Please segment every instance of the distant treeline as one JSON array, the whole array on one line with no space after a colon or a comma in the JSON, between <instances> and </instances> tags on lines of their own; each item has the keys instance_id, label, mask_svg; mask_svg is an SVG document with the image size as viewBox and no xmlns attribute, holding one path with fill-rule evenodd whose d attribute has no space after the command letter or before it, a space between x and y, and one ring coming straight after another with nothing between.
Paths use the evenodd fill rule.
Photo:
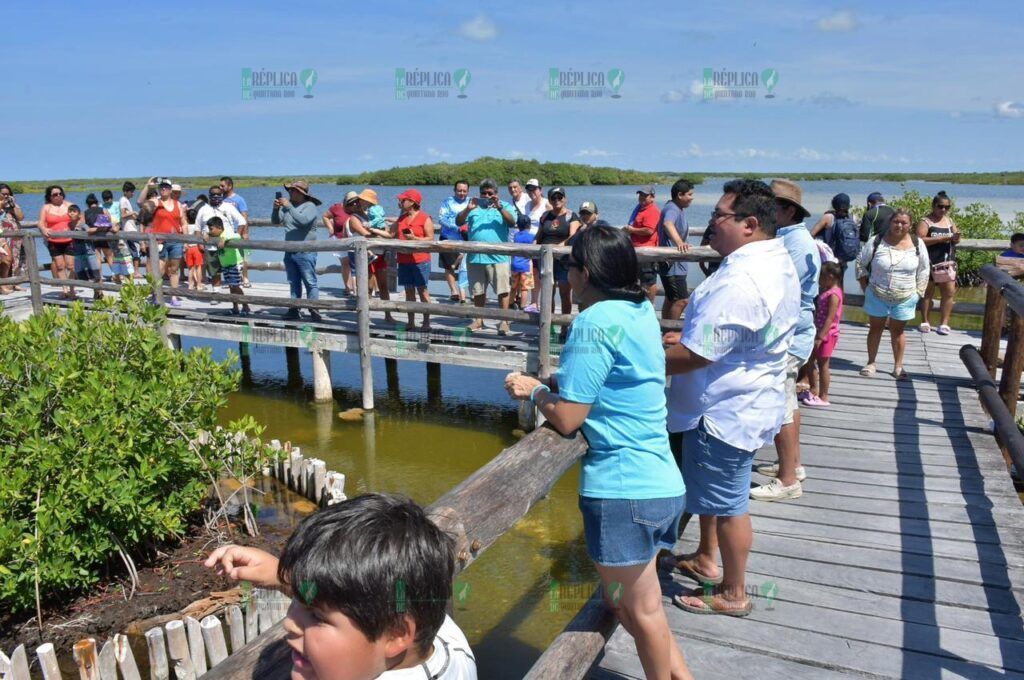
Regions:
<instances>
[{"instance_id":1,"label":"distant treeline","mask_svg":"<svg viewBox=\"0 0 1024 680\"><path fill-rule=\"evenodd\" d=\"M502 159L490 157L484 157L462 163L439 163L393 168L337 177L337 183L345 185L436 185L449 186L460 180L464 179L475 185L487 178L492 178L501 183L517 178L524 184L531 178L537 178L546 186L626 185L656 183L665 179L665 173L645 172L608 167L598 167L582 164L541 162L529 159ZM697 183L704 181L702 176L688 174L686 176Z\"/></svg>"}]
</instances>

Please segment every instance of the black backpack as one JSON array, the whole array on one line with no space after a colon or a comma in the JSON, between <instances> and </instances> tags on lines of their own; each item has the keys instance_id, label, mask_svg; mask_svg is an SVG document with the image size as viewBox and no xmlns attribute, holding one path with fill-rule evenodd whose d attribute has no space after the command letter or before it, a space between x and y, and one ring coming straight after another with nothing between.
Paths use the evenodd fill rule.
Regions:
<instances>
[{"instance_id":1,"label":"black backpack","mask_svg":"<svg viewBox=\"0 0 1024 680\"><path fill-rule=\"evenodd\" d=\"M833 213L834 217L832 228L832 236L830 244L834 254L839 261L845 263L856 259L861 249L860 232L860 225L850 216L840 218Z\"/></svg>"}]
</instances>

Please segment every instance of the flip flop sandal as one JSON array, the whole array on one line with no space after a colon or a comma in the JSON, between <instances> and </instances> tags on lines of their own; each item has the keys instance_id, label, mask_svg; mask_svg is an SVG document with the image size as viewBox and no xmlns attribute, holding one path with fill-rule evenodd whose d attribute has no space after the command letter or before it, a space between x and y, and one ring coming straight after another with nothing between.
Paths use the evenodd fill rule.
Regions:
<instances>
[{"instance_id":1,"label":"flip flop sandal","mask_svg":"<svg viewBox=\"0 0 1024 680\"><path fill-rule=\"evenodd\" d=\"M706 576L696 571L693 567L693 561L686 559L680 559L670 555L662 558L660 564L662 568L670 572L675 572L692 579L700 583L707 583L713 585L719 585L723 579L722 573L715 577Z\"/></svg>"},{"instance_id":2,"label":"flip flop sandal","mask_svg":"<svg viewBox=\"0 0 1024 680\"><path fill-rule=\"evenodd\" d=\"M692 594L685 597L694 597L702 602L699 606L685 603L681 595L673 595L673 603L685 611L692 613L704 615L718 615L734 617L746 617L752 612L752 604L748 599L744 606L739 608L729 605L719 596L707 596Z\"/></svg>"},{"instance_id":3,"label":"flip flop sandal","mask_svg":"<svg viewBox=\"0 0 1024 680\"><path fill-rule=\"evenodd\" d=\"M910 377L905 370L901 369L898 371L894 370L891 374L896 380L906 380Z\"/></svg>"},{"instance_id":4,"label":"flip flop sandal","mask_svg":"<svg viewBox=\"0 0 1024 680\"><path fill-rule=\"evenodd\" d=\"M876 372L876 368L874 364L870 364L865 366L860 370L859 375L866 377L873 377Z\"/></svg>"}]
</instances>

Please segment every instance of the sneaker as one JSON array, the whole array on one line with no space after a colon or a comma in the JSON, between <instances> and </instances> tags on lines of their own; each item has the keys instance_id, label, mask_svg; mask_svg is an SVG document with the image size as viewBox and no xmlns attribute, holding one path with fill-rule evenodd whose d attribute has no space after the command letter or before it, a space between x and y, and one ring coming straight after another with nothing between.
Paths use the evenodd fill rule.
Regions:
<instances>
[{"instance_id":1,"label":"sneaker","mask_svg":"<svg viewBox=\"0 0 1024 680\"><path fill-rule=\"evenodd\" d=\"M790 486L784 486L780 480L776 478L767 483L750 490L750 498L755 500L768 501L773 501L793 499L799 498L802 494L802 487L799 481Z\"/></svg>"},{"instance_id":2,"label":"sneaker","mask_svg":"<svg viewBox=\"0 0 1024 680\"><path fill-rule=\"evenodd\" d=\"M536 304L531 303L523 309L524 312L532 314L539 314L540 311Z\"/></svg>"},{"instance_id":3,"label":"sneaker","mask_svg":"<svg viewBox=\"0 0 1024 680\"><path fill-rule=\"evenodd\" d=\"M769 464L759 464L755 466L755 470L760 474L771 477L777 477L778 473L778 463L771 463ZM804 481L807 477L804 466L798 466L795 471L798 482Z\"/></svg>"},{"instance_id":4,"label":"sneaker","mask_svg":"<svg viewBox=\"0 0 1024 680\"><path fill-rule=\"evenodd\" d=\"M293 321L300 320L301 317L299 311L296 309L291 309L282 315L282 319L288 321Z\"/></svg>"},{"instance_id":5,"label":"sneaker","mask_svg":"<svg viewBox=\"0 0 1024 680\"><path fill-rule=\"evenodd\" d=\"M829 402L820 398L812 393L803 403L804 407L815 408L822 408L830 406Z\"/></svg>"},{"instance_id":6,"label":"sneaker","mask_svg":"<svg viewBox=\"0 0 1024 680\"><path fill-rule=\"evenodd\" d=\"M797 398L801 403L805 403L809 398L814 395L809 390L805 390L798 393Z\"/></svg>"},{"instance_id":7,"label":"sneaker","mask_svg":"<svg viewBox=\"0 0 1024 680\"><path fill-rule=\"evenodd\" d=\"M323 322L323 316L316 310L311 309L309 312L311 319L315 322Z\"/></svg>"},{"instance_id":8,"label":"sneaker","mask_svg":"<svg viewBox=\"0 0 1024 680\"><path fill-rule=\"evenodd\" d=\"M947 325L943 324L938 327L937 331L936 331L938 335L942 335L944 336L950 334L951 328Z\"/></svg>"}]
</instances>

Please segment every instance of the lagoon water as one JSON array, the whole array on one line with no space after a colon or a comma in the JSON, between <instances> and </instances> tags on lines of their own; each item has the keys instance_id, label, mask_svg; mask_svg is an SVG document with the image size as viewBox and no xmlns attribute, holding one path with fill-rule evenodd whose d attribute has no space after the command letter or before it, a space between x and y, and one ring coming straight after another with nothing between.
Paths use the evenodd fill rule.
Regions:
<instances>
[{"instance_id":1,"label":"lagoon water","mask_svg":"<svg viewBox=\"0 0 1024 680\"><path fill-rule=\"evenodd\" d=\"M328 467L346 474L348 495L370 490L403 493L427 505L515 441L516 410L502 388L501 372L442 366L440 393L427 392L425 364L400 362L396 380L389 385L383 360L374 360L376 414L356 422L338 420L336 412L358 405L359 373L357 355L334 354L332 360L335 403L316 406L311 401L311 367L308 353L301 354L302 377L288 375L283 348L252 346L250 380L231 398L222 415L223 423L247 413L266 426L265 437L291 441L307 454L327 460ZM553 489L550 495L467 570L459 585L470 587L464 600L455 604L454 615L475 649L481 678L520 678L583 603L597 580L586 554L576 496L579 472L572 470ZM1024 210L1024 186L948 185L910 181L905 187L929 196L944 188L960 204L978 201L991 205L1006 222ZM889 196L901 194L905 185L890 182L828 181L803 183L805 202L815 221L836 192L847 192L857 205L875 189ZM624 225L635 202L635 186L566 187L572 208L584 200L595 200L605 220ZM724 180L717 179L698 187L688 220L695 227L706 223ZM255 187L242 190L252 217L269 217L276 187ZM436 215L438 205L449 193L448 187L421 187L425 209ZM311 190L328 205L340 200L347 190L361 187L315 185ZM221 342L185 340L185 347L209 346L221 359L237 347ZM385 206L393 215L396 197L405 187L375 187ZM42 194L18 197L29 219L35 219L42 201ZM258 228L252 233L255 239L281 238L277 228ZM282 273L253 272L253 280L283 281ZM254 261L281 261L280 252L256 252ZM340 287L340 276L329 275L320 284L329 288ZM691 287L702 280L697 267L691 267ZM84 206L84 194L72 193L68 198ZM668 186L659 186L659 202L667 198ZM333 262L333 255L320 254L320 265ZM439 294L445 286L434 283L431 289ZM187 198L201 193L190 189Z\"/></svg>"}]
</instances>

